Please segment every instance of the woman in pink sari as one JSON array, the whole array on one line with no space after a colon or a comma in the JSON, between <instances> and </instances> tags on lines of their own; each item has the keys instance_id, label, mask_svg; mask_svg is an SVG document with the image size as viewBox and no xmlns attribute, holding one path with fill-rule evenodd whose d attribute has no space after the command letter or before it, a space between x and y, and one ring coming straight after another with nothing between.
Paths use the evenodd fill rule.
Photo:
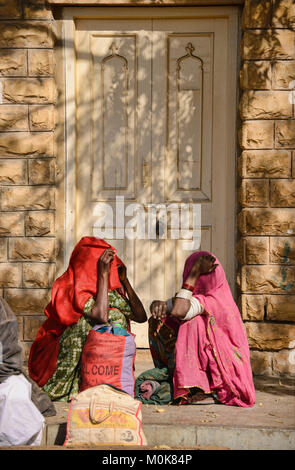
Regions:
<instances>
[{"instance_id":1,"label":"woman in pink sari","mask_svg":"<svg viewBox=\"0 0 295 470\"><path fill-rule=\"evenodd\" d=\"M151 308L152 317L149 322L149 329L150 347L154 362L156 367L167 367L173 378L174 399L183 404L202 400L212 393L222 404L249 407L255 404L255 396L247 335L238 308L233 299L223 268L217 259L210 252L195 252L186 260L183 275L183 286L172 301L153 301Z\"/></svg>"}]
</instances>

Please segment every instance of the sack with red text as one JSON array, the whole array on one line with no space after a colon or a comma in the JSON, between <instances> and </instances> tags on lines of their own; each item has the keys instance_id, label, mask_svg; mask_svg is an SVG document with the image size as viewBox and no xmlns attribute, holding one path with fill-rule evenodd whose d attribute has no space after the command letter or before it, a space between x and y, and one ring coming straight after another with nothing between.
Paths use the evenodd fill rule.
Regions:
<instances>
[{"instance_id":1,"label":"sack with red text","mask_svg":"<svg viewBox=\"0 0 295 470\"><path fill-rule=\"evenodd\" d=\"M142 430L142 425L141 402L133 398L128 394L108 385L100 385L88 389L72 397L71 404L68 416L66 439L64 445L68 447L87 446L126 445L138 446L147 445L146 439Z\"/></svg>"},{"instance_id":2,"label":"sack with red text","mask_svg":"<svg viewBox=\"0 0 295 470\"><path fill-rule=\"evenodd\" d=\"M80 392L92 387L102 384L109 384L125 392L134 397L135 380L134 375L134 364L136 349L134 335L123 329L112 325L96 325L89 333L83 348L81 362L81 372L82 376L81 381Z\"/></svg>"}]
</instances>

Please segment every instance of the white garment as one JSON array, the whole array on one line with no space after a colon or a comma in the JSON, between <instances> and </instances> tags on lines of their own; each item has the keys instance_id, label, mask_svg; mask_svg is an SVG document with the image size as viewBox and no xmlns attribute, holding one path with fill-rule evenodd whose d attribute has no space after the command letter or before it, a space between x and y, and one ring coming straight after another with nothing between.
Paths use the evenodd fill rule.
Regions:
<instances>
[{"instance_id":1,"label":"white garment","mask_svg":"<svg viewBox=\"0 0 295 470\"><path fill-rule=\"evenodd\" d=\"M20 375L13 375L7 378L4 382L0 384L0 447L6 446L35 445L40 445L42 438L42 432L44 424L44 418L37 408L31 400L31 385L21 373Z\"/></svg>"},{"instance_id":2,"label":"white garment","mask_svg":"<svg viewBox=\"0 0 295 470\"><path fill-rule=\"evenodd\" d=\"M190 307L186 315L182 320L188 320L194 317L199 314L203 313L204 312L204 308L200 303L195 297L192 297L188 300L190 300ZM168 313L171 313L173 306L172 298L171 298L166 301L167 309Z\"/></svg>"}]
</instances>

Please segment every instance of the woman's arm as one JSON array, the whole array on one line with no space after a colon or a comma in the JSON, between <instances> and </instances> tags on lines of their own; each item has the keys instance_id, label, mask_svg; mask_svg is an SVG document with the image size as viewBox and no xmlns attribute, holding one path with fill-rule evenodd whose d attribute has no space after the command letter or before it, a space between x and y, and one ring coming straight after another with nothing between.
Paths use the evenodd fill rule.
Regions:
<instances>
[{"instance_id":1,"label":"woman's arm","mask_svg":"<svg viewBox=\"0 0 295 470\"><path fill-rule=\"evenodd\" d=\"M139 323L143 323L147 320L147 316L144 308L139 298L132 287L127 276L127 270L125 266L120 266L118 270L121 283L125 290L127 294L130 305L132 311L132 315L130 319L135 321Z\"/></svg>"},{"instance_id":2,"label":"woman's arm","mask_svg":"<svg viewBox=\"0 0 295 470\"><path fill-rule=\"evenodd\" d=\"M215 258L209 255L205 255L199 257L194 264L185 283L190 285L194 287L198 279L202 274L210 274L216 269ZM171 316L176 318L183 321L191 306L190 300L185 298L181 298L176 296L173 307L171 311Z\"/></svg>"},{"instance_id":3,"label":"woman's arm","mask_svg":"<svg viewBox=\"0 0 295 470\"><path fill-rule=\"evenodd\" d=\"M111 249L106 249L100 257L97 264L97 293L95 303L90 314L88 315L91 319L95 319L99 323L107 323L108 319L109 311L108 288L108 281L110 269L110 264L114 258L114 251Z\"/></svg>"}]
</instances>

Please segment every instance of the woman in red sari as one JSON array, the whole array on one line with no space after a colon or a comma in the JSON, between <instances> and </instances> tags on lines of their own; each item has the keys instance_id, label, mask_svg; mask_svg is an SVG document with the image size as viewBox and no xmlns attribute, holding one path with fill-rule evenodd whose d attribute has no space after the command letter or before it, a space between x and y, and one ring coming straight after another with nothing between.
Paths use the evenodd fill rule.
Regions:
<instances>
[{"instance_id":1,"label":"woman in red sari","mask_svg":"<svg viewBox=\"0 0 295 470\"><path fill-rule=\"evenodd\" d=\"M141 323L147 319L143 305L133 289L127 277L126 268L116 254L116 250L103 240L92 237L83 237L76 246L72 253L67 271L55 281L52 287L51 301L45 309L47 319L39 330L30 351L28 366L30 375L49 396L51 400L68 401L71 395L78 392L81 379L81 365L80 360L84 344L89 332L95 324L106 324L110 318L114 325L126 329L130 329L130 320Z\"/></svg>"},{"instance_id":2,"label":"woman in red sari","mask_svg":"<svg viewBox=\"0 0 295 470\"><path fill-rule=\"evenodd\" d=\"M255 395L247 336L238 308L233 299L223 268L217 259L210 252L195 252L186 260L183 275L183 285L172 302L154 301L151 305L152 316L149 322L149 333L151 353L156 367L167 367L173 378L174 398L181 404L202 400L212 393L222 404L249 407L255 404Z\"/></svg>"}]
</instances>

